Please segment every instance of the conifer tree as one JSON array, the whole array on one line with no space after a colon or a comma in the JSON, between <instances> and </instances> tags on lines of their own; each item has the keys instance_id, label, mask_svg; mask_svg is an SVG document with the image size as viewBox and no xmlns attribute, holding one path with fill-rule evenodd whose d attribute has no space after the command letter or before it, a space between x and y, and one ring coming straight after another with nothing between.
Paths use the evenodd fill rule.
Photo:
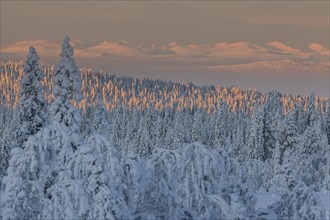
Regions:
<instances>
[{"instance_id":1,"label":"conifer tree","mask_svg":"<svg viewBox=\"0 0 330 220\"><path fill-rule=\"evenodd\" d=\"M78 131L80 122L80 116L76 109L71 105L71 101L80 102L83 97L80 91L81 85L80 74L73 57L73 49L70 44L70 37L65 37L63 41L61 57L54 74L54 88L53 90L55 98L51 106L50 112L51 114L57 122L62 123L72 129L72 131Z\"/></svg>"},{"instance_id":2,"label":"conifer tree","mask_svg":"<svg viewBox=\"0 0 330 220\"><path fill-rule=\"evenodd\" d=\"M215 140L214 142L217 147L224 148L225 146L225 142L227 138L227 128L228 112L228 108L227 104L221 101L220 107L217 112L216 118L215 131Z\"/></svg>"},{"instance_id":3,"label":"conifer tree","mask_svg":"<svg viewBox=\"0 0 330 220\"><path fill-rule=\"evenodd\" d=\"M263 135L263 129L264 131L263 122L263 111L259 112L258 108L259 107L255 106L251 119L250 132L250 137L249 137L247 145L249 150L249 157L253 159L257 159L262 160L264 159L265 153Z\"/></svg>"},{"instance_id":4,"label":"conifer tree","mask_svg":"<svg viewBox=\"0 0 330 220\"><path fill-rule=\"evenodd\" d=\"M41 82L43 79L43 72L39 68L39 57L34 47L30 47L29 51L24 68L24 74L21 80L20 99L20 120L21 118L20 134L21 144L26 141L28 136L36 134L41 128L45 123L45 110L46 104L43 93L42 88Z\"/></svg>"},{"instance_id":5,"label":"conifer tree","mask_svg":"<svg viewBox=\"0 0 330 220\"><path fill-rule=\"evenodd\" d=\"M294 123L294 114L291 112L285 119L281 127L276 144L276 148L275 152L274 163L275 174L273 178L273 184L272 189L277 192L282 193L292 189L296 184L296 170L290 169L294 166L294 161L296 161L296 152L298 151L297 146L299 142L299 137L297 133L297 129Z\"/></svg>"},{"instance_id":6,"label":"conifer tree","mask_svg":"<svg viewBox=\"0 0 330 220\"><path fill-rule=\"evenodd\" d=\"M42 183L40 174L40 170L45 168L40 166L40 160L42 157L32 143L36 140L32 137L45 125L45 102L42 91L41 82L43 75L39 68L39 58L34 48L30 46L24 69L24 75L21 80L20 103L21 107L17 113L13 117L11 134L12 138L11 142L12 148L11 154L12 154L6 176L4 179L5 188L2 218L7 219L36 219L41 217L41 193ZM30 142L26 142L30 135Z\"/></svg>"},{"instance_id":7,"label":"conifer tree","mask_svg":"<svg viewBox=\"0 0 330 220\"><path fill-rule=\"evenodd\" d=\"M107 124L106 110L101 96L100 93L98 93L96 106L92 116L93 120L92 125L93 129L93 132L100 133L105 133L107 129L108 123Z\"/></svg>"}]
</instances>

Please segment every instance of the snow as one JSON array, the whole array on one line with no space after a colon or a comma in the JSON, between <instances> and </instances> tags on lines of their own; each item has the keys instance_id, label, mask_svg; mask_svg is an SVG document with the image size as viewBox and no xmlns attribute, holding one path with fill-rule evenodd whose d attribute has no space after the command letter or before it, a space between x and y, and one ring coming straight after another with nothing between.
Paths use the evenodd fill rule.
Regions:
<instances>
[{"instance_id":1,"label":"snow","mask_svg":"<svg viewBox=\"0 0 330 220\"><path fill-rule=\"evenodd\" d=\"M281 199L281 196L277 194L264 192L256 192L255 195L257 199L256 206L255 205L256 210L260 208L267 209L268 207ZM330 193L328 192L318 192L316 193L319 197L321 202L322 207L325 209L325 218L326 220L330 220Z\"/></svg>"},{"instance_id":2,"label":"snow","mask_svg":"<svg viewBox=\"0 0 330 220\"><path fill-rule=\"evenodd\" d=\"M257 200L256 205L256 209L261 208L267 208L267 207L275 202L280 200L281 198L281 196L277 195L277 194L261 192L256 192L255 197L256 195Z\"/></svg>"},{"instance_id":3,"label":"snow","mask_svg":"<svg viewBox=\"0 0 330 220\"><path fill-rule=\"evenodd\" d=\"M319 197L321 201L321 203L323 207L324 208L326 213L325 214L327 220L330 220L330 192L320 192L316 193Z\"/></svg>"},{"instance_id":4,"label":"snow","mask_svg":"<svg viewBox=\"0 0 330 220\"><path fill-rule=\"evenodd\" d=\"M329 166L330 108L329 101L314 96L306 97L284 96L276 91L266 95L252 90L245 92L235 88L227 89L178 85L147 81L135 81L131 84L124 80L112 77L106 87L90 89L97 102L91 103L89 98L80 103L82 82L73 57L74 53L68 38L63 39L62 55L55 71L51 72L54 87L51 106L46 102L37 104L36 100L44 100L41 84L42 74L39 70L37 53L32 47L26 62L24 75L21 81L20 111L14 108L5 109L1 104L0 112L1 200L1 219L184 219L319 219L329 219ZM85 75L88 82L105 83L106 77L100 79ZM26 133L26 140L17 141L19 127ZM19 114L31 108L36 114ZM113 95L109 100L103 96L109 92ZM178 102L192 98L192 103ZM126 94L132 94L131 100L127 101ZM84 82L84 88L90 86ZM30 90L37 96L31 96ZM173 90L176 95L169 95ZM34 74L33 82L29 80Z\"/></svg>"}]
</instances>

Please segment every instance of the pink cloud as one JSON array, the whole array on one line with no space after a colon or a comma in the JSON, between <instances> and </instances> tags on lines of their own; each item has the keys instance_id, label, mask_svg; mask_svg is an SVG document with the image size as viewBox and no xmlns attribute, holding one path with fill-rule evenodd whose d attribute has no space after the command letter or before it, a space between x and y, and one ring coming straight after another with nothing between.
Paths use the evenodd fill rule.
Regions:
<instances>
[{"instance_id":1,"label":"pink cloud","mask_svg":"<svg viewBox=\"0 0 330 220\"><path fill-rule=\"evenodd\" d=\"M5 46L1 48L1 53L7 54L5 53L11 54L22 55L26 55L28 52L29 47L32 46L36 48L38 52L39 55L46 56L52 56L59 55L60 53L60 45L54 43L47 40L34 40L30 41L20 41L16 43L12 44L5 45Z\"/></svg>"},{"instance_id":2,"label":"pink cloud","mask_svg":"<svg viewBox=\"0 0 330 220\"><path fill-rule=\"evenodd\" d=\"M330 50L317 43L310 44L308 50L302 50L291 47L276 41L262 45L253 44L248 42L243 42L229 43L225 42L214 44L193 44L183 45L173 42L166 45L145 45L141 44L137 45L132 45L127 41L104 41L98 44L88 47L84 47L83 40L77 39L72 41L73 47L80 46L75 49L75 57L81 58L109 60L118 59L141 60L149 62L155 61L174 62L183 64L189 62L197 63L202 68L209 68L221 71L237 69L243 71L248 69L252 70L257 69L261 70L270 69L278 71L281 67L284 70L289 68L287 60L294 60L307 61L311 63L323 62L328 60ZM30 46L34 46L40 55L41 59L49 57L58 57L60 53L61 48L60 44L54 43L47 40L37 40L33 41L20 41L16 43L6 45L1 48L1 52L9 56L14 55L25 57ZM301 65L300 72L304 72L310 64L301 62L297 62L293 65ZM227 64L238 64L238 66L230 66Z\"/></svg>"},{"instance_id":3,"label":"pink cloud","mask_svg":"<svg viewBox=\"0 0 330 220\"><path fill-rule=\"evenodd\" d=\"M313 43L309 45L309 49L311 49L311 50L320 54L323 54L329 56L330 52L329 54L330 50L324 47L320 44L316 43Z\"/></svg>"},{"instance_id":4,"label":"pink cloud","mask_svg":"<svg viewBox=\"0 0 330 220\"><path fill-rule=\"evenodd\" d=\"M305 57L309 56L305 52L295 48L293 48L284 44L280 42L275 41L273 42L265 44L274 48L271 49L275 49L278 52L285 54L291 55L295 55L301 57Z\"/></svg>"},{"instance_id":5,"label":"pink cloud","mask_svg":"<svg viewBox=\"0 0 330 220\"><path fill-rule=\"evenodd\" d=\"M87 48L86 48L84 52L94 54L94 56L110 56L127 57L131 57L138 56L139 54L138 50L135 48L128 45L128 41L113 42L109 41L104 41L98 45Z\"/></svg>"},{"instance_id":6,"label":"pink cloud","mask_svg":"<svg viewBox=\"0 0 330 220\"><path fill-rule=\"evenodd\" d=\"M234 59L237 58L251 60L255 60L274 59L277 57L273 54L269 53L269 51L265 48L258 45L253 44L246 42L239 42L235 43L222 43L216 44L211 48L210 55L216 57L226 57Z\"/></svg>"}]
</instances>

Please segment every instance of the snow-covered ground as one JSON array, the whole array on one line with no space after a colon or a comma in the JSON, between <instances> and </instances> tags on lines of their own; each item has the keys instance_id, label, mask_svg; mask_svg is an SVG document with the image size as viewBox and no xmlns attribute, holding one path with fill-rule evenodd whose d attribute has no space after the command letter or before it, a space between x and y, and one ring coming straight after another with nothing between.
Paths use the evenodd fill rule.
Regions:
<instances>
[{"instance_id":1,"label":"snow-covered ground","mask_svg":"<svg viewBox=\"0 0 330 220\"><path fill-rule=\"evenodd\" d=\"M318 195L325 210L326 215L326 219L330 219L330 192L326 192L328 193L317 193L317 195Z\"/></svg>"},{"instance_id":2,"label":"snow-covered ground","mask_svg":"<svg viewBox=\"0 0 330 220\"><path fill-rule=\"evenodd\" d=\"M281 198L279 195L271 193L259 192L258 191L255 195L257 199L256 206L256 210L259 208L267 208L268 206L281 199ZM330 192L325 193L319 192L320 193L315 193L319 196L322 205L325 210L326 215L326 219L329 220L330 218Z\"/></svg>"},{"instance_id":3,"label":"snow-covered ground","mask_svg":"<svg viewBox=\"0 0 330 220\"><path fill-rule=\"evenodd\" d=\"M255 195L257 199L256 205L256 209L261 208L267 208L268 206L281 199L281 197L279 195L271 193L261 192L257 192Z\"/></svg>"}]
</instances>

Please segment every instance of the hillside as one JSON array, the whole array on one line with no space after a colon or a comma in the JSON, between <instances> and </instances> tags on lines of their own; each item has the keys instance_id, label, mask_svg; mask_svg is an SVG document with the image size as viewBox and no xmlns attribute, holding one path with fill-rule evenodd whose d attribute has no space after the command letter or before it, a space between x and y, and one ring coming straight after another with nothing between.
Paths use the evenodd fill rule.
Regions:
<instances>
[{"instance_id":1,"label":"hillside","mask_svg":"<svg viewBox=\"0 0 330 220\"><path fill-rule=\"evenodd\" d=\"M0 89L1 93L0 112L0 180L2 219L284 219L288 218L307 219L329 219L329 210L325 206L324 195L330 192L329 160L330 128L330 106L328 97L289 95L274 91L267 94L253 90L243 90L235 87L207 86L201 87L188 83L176 83L157 80L117 77L103 72L77 68L73 56L73 51L68 38L64 38L61 57L56 67L39 64L39 57L32 47L25 63L19 62L1 63L0 68ZM272 199L266 207L259 204L264 199Z\"/></svg>"}]
</instances>

